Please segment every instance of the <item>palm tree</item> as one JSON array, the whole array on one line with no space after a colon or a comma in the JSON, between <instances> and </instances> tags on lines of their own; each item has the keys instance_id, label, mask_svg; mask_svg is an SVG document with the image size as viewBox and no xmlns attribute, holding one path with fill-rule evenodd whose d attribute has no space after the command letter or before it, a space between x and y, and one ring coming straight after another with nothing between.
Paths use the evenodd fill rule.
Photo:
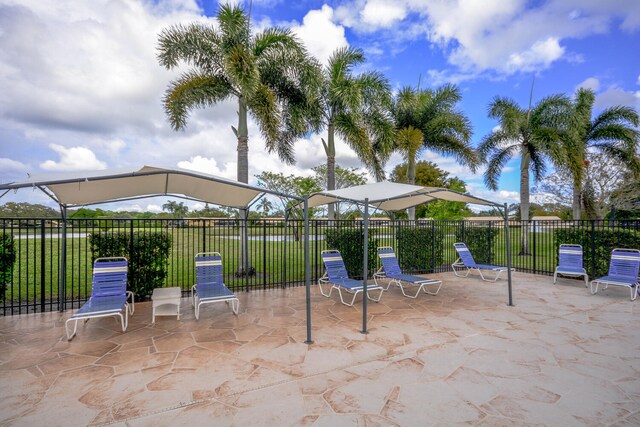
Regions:
<instances>
[{"instance_id":1,"label":"palm tree","mask_svg":"<svg viewBox=\"0 0 640 427\"><path fill-rule=\"evenodd\" d=\"M497 190L498 179L505 165L515 156L520 156L520 194L521 220L528 221L530 208L530 172L536 180L541 180L546 169L545 158L557 159L562 156L559 141L564 130L561 119L570 105L570 100L562 95L554 95L543 99L533 107L530 100L528 109L522 109L513 99L502 97L495 97L489 105L488 116L499 121L500 128L485 136L477 149L480 155L488 164L484 177L485 184L492 190ZM528 255L528 233L523 231L521 255Z\"/></svg>"},{"instance_id":2,"label":"palm tree","mask_svg":"<svg viewBox=\"0 0 640 427\"><path fill-rule=\"evenodd\" d=\"M573 192L572 202L573 220L581 219L583 189L586 171L587 151L594 149L604 154L632 171L640 171L640 163L637 156L637 152L640 145L638 127L640 123L639 115L632 107L616 106L606 109L592 120L592 113L595 100L595 94L591 89L580 88L576 92L568 117L568 132L564 133L562 140L564 148L564 154L557 166L563 168L569 172L572 178Z\"/></svg>"},{"instance_id":3,"label":"palm tree","mask_svg":"<svg viewBox=\"0 0 640 427\"><path fill-rule=\"evenodd\" d=\"M268 199L263 197L258 203L256 207L258 209L259 209L263 210L264 216L267 217L269 212L273 207L273 206L272 202Z\"/></svg>"},{"instance_id":4,"label":"palm tree","mask_svg":"<svg viewBox=\"0 0 640 427\"><path fill-rule=\"evenodd\" d=\"M434 90L423 90L405 87L397 94L392 108L396 131L395 146L398 151L402 152L407 162L407 182L415 185L416 163L416 158L422 149L429 149L447 155L454 155L460 163L469 166L471 170L475 171L479 162L476 154L470 144L472 129L469 119L460 111L455 108L461 97L459 89L454 85L444 85ZM409 213L409 219L415 219L415 208L410 208Z\"/></svg>"},{"instance_id":5,"label":"palm tree","mask_svg":"<svg viewBox=\"0 0 640 427\"><path fill-rule=\"evenodd\" d=\"M334 51L327 64L321 69L316 89L317 97L317 104L322 110L322 127L327 129L327 140L322 139L327 159L327 190L335 190L335 135L341 137L356 153L359 158L378 180L384 178L383 164L391 153L393 137L393 127L389 112L391 100L390 87L388 81L381 73L373 71L352 75L353 68L365 61L363 50L347 47ZM331 221L334 217L334 206L329 204L328 216Z\"/></svg>"},{"instance_id":6,"label":"palm tree","mask_svg":"<svg viewBox=\"0 0 640 427\"><path fill-rule=\"evenodd\" d=\"M319 127L319 113L314 114L317 108L306 91L308 85L304 82L316 75L317 64L311 60L300 43L289 30L278 28L268 28L257 34L252 35L249 16L239 6L221 5L217 13L218 28L197 22L186 26L175 25L163 30L159 37L158 60L166 69L173 69L184 63L191 68L170 84L163 100L166 113L174 130L185 129L189 114L193 109L207 107L235 97L238 104L238 125L232 129L237 138L237 180L248 184L248 138L247 117L249 112L257 122L268 151L277 153L284 162L294 163L293 146L296 138Z\"/></svg>"}]
</instances>

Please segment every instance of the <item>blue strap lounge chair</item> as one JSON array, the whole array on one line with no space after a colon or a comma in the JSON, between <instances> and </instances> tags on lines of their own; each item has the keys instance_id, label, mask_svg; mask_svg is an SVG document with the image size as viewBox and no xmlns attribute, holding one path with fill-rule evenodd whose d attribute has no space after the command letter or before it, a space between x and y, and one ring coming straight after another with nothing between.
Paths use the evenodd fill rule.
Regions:
<instances>
[{"instance_id":1,"label":"blue strap lounge chair","mask_svg":"<svg viewBox=\"0 0 640 427\"><path fill-rule=\"evenodd\" d=\"M333 289L337 289L342 303L348 306L353 306L356 296L363 291L363 282L349 278L343 260L339 251L335 250L322 250L321 255L326 270L324 275L318 280L318 284L321 294L326 297L330 297ZM381 286L368 284L367 288L368 298L375 302L379 302L383 294L384 290ZM354 295L350 302L345 302L342 292L343 290ZM377 299L371 297L368 291L380 291ZM322 284L332 284L327 294L323 289Z\"/></svg>"},{"instance_id":2,"label":"blue strap lounge chair","mask_svg":"<svg viewBox=\"0 0 640 427\"><path fill-rule=\"evenodd\" d=\"M427 294L433 295L437 295L442 285L442 281L435 279L430 279L423 277L415 276L402 273L399 264L392 247L387 246L377 248L378 255L380 259L382 266L374 275L374 280L378 285L378 279L388 279L386 290L393 284L399 286L404 296L411 298L416 298L421 291ZM412 295L405 292L404 283L419 289ZM435 292L429 292L426 287L429 285L437 285Z\"/></svg>"},{"instance_id":3,"label":"blue strap lounge chair","mask_svg":"<svg viewBox=\"0 0 640 427\"><path fill-rule=\"evenodd\" d=\"M453 270L455 275L459 277L467 277L473 269L479 273L482 280L496 282L502 273L508 270L508 267L482 264L477 264L465 243L453 243L459 257L452 265ZM483 271L492 271L497 275L492 279L485 278L482 272ZM466 269L466 274L460 275L457 269L461 270ZM513 272L515 269L511 268Z\"/></svg>"},{"instance_id":4,"label":"blue strap lounge chair","mask_svg":"<svg viewBox=\"0 0 640 427\"><path fill-rule=\"evenodd\" d=\"M556 268L554 274L554 279L553 283L556 284L558 274L571 277L583 277L585 281L585 287L588 287L588 275L586 271L583 267L583 249L581 245L573 244L561 244L559 248L559 264Z\"/></svg>"},{"instance_id":5,"label":"blue strap lounge chair","mask_svg":"<svg viewBox=\"0 0 640 427\"><path fill-rule=\"evenodd\" d=\"M91 295L88 301L65 322L65 327L68 340L72 339L77 333L78 321L82 320L87 321L92 318L115 316L120 318L123 333L128 325L128 316L134 313L135 308L133 292L127 291L127 279L128 263L125 257L112 257L110 258L97 258L94 262ZM75 323L72 331L69 327L71 322ZM131 303L127 302L130 296ZM121 313L125 309L125 314Z\"/></svg>"},{"instance_id":6,"label":"blue strap lounge chair","mask_svg":"<svg viewBox=\"0 0 640 427\"><path fill-rule=\"evenodd\" d=\"M612 251L608 274L607 276L598 278L591 281L591 293L596 294L598 290L598 285L603 283L603 289L605 289L610 285L629 287L632 301L636 299L640 285L639 275L640 265L640 250L634 249L625 249L617 248Z\"/></svg>"},{"instance_id":7,"label":"blue strap lounge chair","mask_svg":"<svg viewBox=\"0 0 640 427\"><path fill-rule=\"evenodd\" d=\"M239 299L224 285L223 277L222 256L217 252L210 252L206 253L199 253L195 255L196 277L196 283L192 288L192 292L191 297L195 312L195 316L198 321L199 315L200 305L209 303L222 302L230 303L233 313L237 316L239 307Z\"/></svg>"}]
</instances>

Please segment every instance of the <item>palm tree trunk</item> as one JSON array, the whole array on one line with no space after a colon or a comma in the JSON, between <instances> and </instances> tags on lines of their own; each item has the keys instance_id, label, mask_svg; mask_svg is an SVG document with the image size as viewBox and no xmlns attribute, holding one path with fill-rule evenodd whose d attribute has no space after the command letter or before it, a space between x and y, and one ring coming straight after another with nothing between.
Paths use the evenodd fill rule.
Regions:
<instances>
[{"instance_id":1,"label":"palm tree trunk","mask_svg":"<svg viewBox=\"0 0 640 427\"><path fill-rule=\"evenodd\" d=\"M521 229L521 250L520 255L529 255L528 245L529 235L529 226L528 222L529 218L530 202L529 171L530 158L528 153L524 152L522 155L520 170L520 205L522 226Z\"/></svg>"},{"instance_id":2,"label":"palm tree trunk","mask_svg":"<svg viewBox=\"0 0 640 427\"><path fill-rule=\"evenodd\" d=\"M248 183L248 137L247 114L247 106L245 98L241 96L238 99L238 117L237 140L237 179L239 182ZM251 262L248 250L248 244L246 232L246 227L240 226L240 256L236 275L243 276L252 271ZM244 210L240 210L240 218L242 225L248 218L248 212Z\"/></svg>"},{"instance_id":3,"label":"palm tree trunk","mask_svg":"<svg viewBox=\"0 0 640 427\"><path fill-rule=\"evenodd\" d=\"M335 130L333 122L329 121L328 127L327 144L326 148L327 160L327 190L335 190L335 149L334 136ZM334 204L332 203L328 205L328 220L333 222L334 218Z\"/></svg>"},{"instance_id":4,"label":"palm tree trunk","mask_svg":"<svg viewBox=\"0 0 640 427\"><path fill-rule=\"evenodd\" d=\"M574 220L581 220L581 202L582 204L581 196L582 190L579 185L574 184L573 188L572 201L572 215Z\"/></svg>"},{"instance_id":5,"label":"palm tree trunk","mask_svg":"<svg viewBox=\"0 0 640 427\"><path fill-rule=\"evenodd\" d=\"M408 184L413 185L415 184L416 168L415 154L411 154L408 156L407 175L407 180ZM415 214L417 208L413 207L408 209L408 216L409 220L415 220Z\"/></svg>"}]
</instances>

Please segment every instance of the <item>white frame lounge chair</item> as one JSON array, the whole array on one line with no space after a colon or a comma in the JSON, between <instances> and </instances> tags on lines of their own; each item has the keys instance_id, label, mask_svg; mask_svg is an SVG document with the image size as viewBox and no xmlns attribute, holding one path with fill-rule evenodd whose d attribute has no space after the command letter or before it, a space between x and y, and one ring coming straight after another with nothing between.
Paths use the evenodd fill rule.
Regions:
<instances>
[{"instance_id":1,"label":"white frame lounge chair","mask_svg":"<svg viewBox=\"0 0 640 427\"><path fill-rule=\"evenodd\" d=\"M608 275L603 277L598 278L591 281L591 293L596 294L598 290L598 284L603 283L603 289L607 289L609 285L630 287L630 298L632 301L636 299L640 285L640 281L638 277L640 269L640 250L634 249L617 248L612 251L609 268Z\"/></svg>"},{"instance_id":2,"label":"white frame lounge chair","mask_svg":"<svg viewBox=\"0 0 640 427\"><path fill-rule=\"evenodd\" d=\"M388 290L391 284L398 286L405 297L415 298L419 295L420 291L430 295L437 295L442 286L442 281L435 279L431 279L402 273L394 251L393 247L389 246L377 247L377 252L381 262L382 266L374 275L374 282L379 285L377 279L388 279L388 283L384 290ZM414 295L406 294L403 282L413 287L418 287ZM433 292L427 291L426 285L438 285L437 289Z\"/></svg>"},{"instance_id":3,"label":"white frame lounge chair","mask_svg":"<svg viewBox=\"0 0 640 427\"><path fill-rule=\"evenodd\" d=\"M230 305L234 315L238 315L239 301L232 291L228 289L224 283L223 276L222 258L219 252L202 252L196 254L195 258L196 276L196 284L192 286L191 293L191 301L194 309L196 320L199 320L200 305L218 302L225 302Z\"/></svg>"},{"instance_id":4,"label":"white frame lounge chair","mask_svg":"<svg viewBox=\"0 0 640 427\"><path fill-rule=\"evenodd\" d=\"M333 289L337 289L339 293L341 301L344 305L353 306L356 296L363 291L363 282L349 278L341 254L338 250L322 250L321 255L326 270L323 276L318 279L318 284L321 294L326 297L330 297ZM375 302L379 302L385 289L380 286L367 284L367 295L369 299ZM350 303L344 301L342 292L343 290L354 295ZM377 299L370 297L372 296L368 293L379 289L380 293ZM328 294L322 289L322 284L331 284Z\"/></svg>"},{"instance_id":5,"label":"white frame lounge chair","mask_svg":"<svg viewBox=\"0 0 640 427\"><path fill-rule=\"evenodd\" d=\"M585 287L589 287L589 281L587 272L583 267L583 249L581 245L575 244L561 244L559 247L559 265L555 268L553 284L556 284L558 275L573 277L584 277Z\"/></svg>"},{"instance_id":6,"label":"white frame lounge chair","mask_svg":"<svg viewBox=\"0 0 640 427\"><path fill-rule=\"evenodd\" d=\"M127 328L129 315L134 313L135 309L134 295L131 291L127 291L127 283L128 261L123 257L102 257L94 260L91 295L88 301L64 323L68 341L72 339L77 333L78 321L82 320L86 323L89 319L94 318L117 316L120 320L123 333ZM69 327L69 322L75 322L72 332ZM127 302L130 296L131 303ZM123 317L123 308L125 312Z\"/></svg>"},{"instance_id":7,"label":"white frame lounge chair","mask_svg":"<svg viewBox=\"0 0 640 427\"><path fill-rule=\"evenodd\" d=\"M455 275L459 277L467 277L472 270L476 270L479 274L482 280L485 281L496 282L502 273L508 271L508 267L482 264L477 264L465 243L460 242L454 243L454 247L460 257L452 264L452 268ZM482 272L483 270L488 271L492 271L496 273L496 276L492 279L485 278ZM464 275L458 274L457 268L462 269L466 269L466 274ZM515 267L510 270L515 272Z\"/></svg>"}]
</instances>

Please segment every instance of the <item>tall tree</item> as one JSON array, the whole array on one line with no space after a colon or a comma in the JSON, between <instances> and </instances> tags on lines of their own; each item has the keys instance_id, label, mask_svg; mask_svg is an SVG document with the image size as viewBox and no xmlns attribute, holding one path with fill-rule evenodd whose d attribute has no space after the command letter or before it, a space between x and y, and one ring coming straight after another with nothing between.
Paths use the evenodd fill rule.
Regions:
<instances>
[{"instance_id":1,"label":"tall tree","mask_svg":"<svg viewBox=\"0 0 640 427\"><path fill-rule=\"evenodd\" d=\"M471 170L475 171L479 163L478 158L470 143L472 129L470 121L460 110L456 109L457 104L461 99L460 90L454 85L443 85L436 89L416 89L409 87L404 87L397 95L394 101L392 109L396 131L395 148L402 153L407 163L407 183L415 185L416 167L416 159L421 150L427 149L447 155L453 155L461 164L469 166ZM409 212L409 219L415 219L415 209L411 208Z\"/></svg>"},{"instance_id":2,"label":"tall tree","mask_svg":"<svg viewBox=\"0 0 640 427\"><path fill-rule=\"evenodd\" d=\"M322 110L322 127L326 129L328 139L322 140L327 158L327 190L335 189L335 172L336 158L335 137L339 136L352 148L360 159L378 180L384 178L383 165L391 152L393 141L393 127L389 112L391 100L390 86L387 79L379 72L373 71L354 74L352 69L366 61L362 50L349 47L334 51L328 62L321 70L316 88L317 104ZM329 205L328 216L330 220L334 219L333 205Z\"/></svg>"},{"instance_id":3,"label":"tall tree","mask_svg":"<svg viewBox=\"0 0 640 427\"><path fill-rule=\"evenodd\" d=\"M231 127L237 138L237 180L248 184L248 112L257 121L268 151L277 153L282 160L288 163L294 163L293 148L295 139L311 130L319 130L319 109L306 89L311 86L307 82L317 76L317 64L308 55L302 45L289 30L275 27L266 29L257 34L252 34L249 15L237 5L220 5L216 16L218 27L196 22L187 26L175 25L163 30L159 37L158 60L166 69L173 69L184 63L191 68L169 85L164 98L164 107L173 128L177 130L185 128L189 114L195 108L204 108L234 97L238 104L238 127ZM246 251L243 244L240 256Z\"/></svg>"},{"instance_id":4,"label":"tall tree","mask_svg":"<svg viewBox=\"0 0 640 427\"><path fill-rule=\"evenodd\" d=\"M640 123L639 115L633 108L624 106L616 106L608 108L592 119L595 94L591 89L580 88L576 91L567 120L568 131L563 134L564 155L557 166L566 169L571 176L573 190L572 195L573 220L581 219L583 198L583 190L587 169L586 159L588 151L593 150L600 152L613 159L616 163L636 172L640 171L640 165L637 154L640 143L639 133L637 129Z\"/></svg>"},{"instance_id":5,"label":"tall tree","mask_svg":"<svg viewBox=\"0 0 640 427\"><path fill-rule=\"evenodd\" d=\"M515 156L520 156L520 200L522 220L529 220L530 206L530 172L536 181L543 178L546 168L545 162L546 158L559 159L563 154L559 142L564 129L561 121L570 105L570 100L562 95L553 95L543 99L535 105L531 105L531 98L528 109L521 108L514 100L504 97L495 97L489 105L488 116L499 121L500 127L484 137L478 148L478 152L488 164L484 177L485 184L491 189L497 190L498 180L506 164ZM522 236L521 255L528 255L528 233L524 232Z\"/></svg>"},{"instance_id":6,"label":"tall tree","mask_svg":"<svg viewBox=\"0 0 640 427\"><path fill-rule=\"evenodd\" d=\"M353 186L366 184L367 180L366 172L358 172L356 168L343 168L336 164L334 177L335 181L335 189L347 188ZM312 168L314 174L314 178L318 185L322 189L327 189L327 184L328 168L326 164L322 164ZM334 215L337 219L341 219L341 207L345 202L333 202L334 210Z\"/></svg>"},{"instance_id":7,"label":"tall tree","mask_svg":"<svg viewBox=\"0 0 640 427\"><path fill-rule=\"evenodd\" d=\"M466 192L466 184L456 176L451 177L448 172L441 169L434 163L427 161L418 161L415 166L415 178L414 183L423 186L440 187L462 192ZM438 200L416 207L416 218L457 219L462 218L471 214L470 210L465 203ZM406 162L396 166L391 173L390 180L394 182L407 183L407 177L408 163Z\"/></svg>"},{"instance_id":8,"label":"tall tree","mask_svg":"<svg viewBox=\"0 0 640 427\"><path fill-rule=\"evenodd\" d=\"M185 218L188 212L188 207L182 202L178 202L171 200L162 205L162 209L168 212L175 218Z\"/></svg>"}]
</instances>

